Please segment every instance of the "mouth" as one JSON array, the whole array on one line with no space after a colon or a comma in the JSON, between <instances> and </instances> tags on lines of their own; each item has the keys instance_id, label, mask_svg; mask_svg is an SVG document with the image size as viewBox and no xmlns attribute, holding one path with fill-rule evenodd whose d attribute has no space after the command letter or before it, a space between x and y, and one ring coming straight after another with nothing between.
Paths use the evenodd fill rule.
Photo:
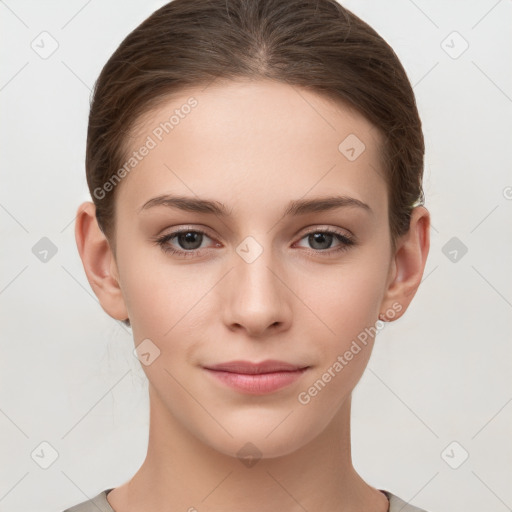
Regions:
<instances>
[{"instance_id":1,"label":"mouth","mask_svg":"<svg viewBox=\"0 0 512 512\"><path fill-rule=\"evenodd\" d=\"M308 370L309 366L299 365L273 360L269 360L259 363L254 363L247 361L234 361L203 367L209 374L222 383L243 393L259 395L270 393L286 387L296 381Z\"/></svg>"},{"instance_id":2,"label":"mouth","mask_svg":"<svg viewBox=\"0 0 512 512\"><path fill-rule=\"evenodd\" d=\"M308 367L304 365L298 365L276 360L267 360L259 363L255 363L248 361L232 361L204 367L209 370L251 375L268 373L283 372L291 372L301 370Z\"/></svg>"}]
</instances>

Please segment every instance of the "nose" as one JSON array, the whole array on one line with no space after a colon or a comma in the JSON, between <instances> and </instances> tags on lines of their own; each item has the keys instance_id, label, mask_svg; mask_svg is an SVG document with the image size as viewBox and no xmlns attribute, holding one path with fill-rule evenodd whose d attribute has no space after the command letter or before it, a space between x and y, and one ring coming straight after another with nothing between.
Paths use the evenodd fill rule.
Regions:
<instances>
[{"instance_id":1,"label":"nose","mask_svg":"<svg viewBox=\"0 0 512 512\"><path fill-rule=\"evenodd\" d=\"M290 292L285 285L286 279L280 266L271 256L271 251L265 250L256 260L249 263L240 258L235 254L235 267L229 274L228 279L223 282L222 296L224 301L223 313L225 325L231 330L245 331L250 337L260 337L284 331L290 327L292 315Z\"/></svg>"}]
</instances>

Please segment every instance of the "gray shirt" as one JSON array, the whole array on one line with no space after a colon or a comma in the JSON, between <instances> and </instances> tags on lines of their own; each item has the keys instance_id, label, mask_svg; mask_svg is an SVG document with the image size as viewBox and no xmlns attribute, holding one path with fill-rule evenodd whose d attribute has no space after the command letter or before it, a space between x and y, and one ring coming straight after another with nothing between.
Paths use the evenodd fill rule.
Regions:
<instances>
[{"instance_id":1,"label":"gray shirt","mask_svg":"<svg viewBox=\"0 0 512 512\"><path fill-rule=\"evenodd\" d=\"M107 500L107 494L113 489L111 488L103 491L95 497L93 499L85 501L65 510L64 512L114 512ZM379 489L380 491L384 493L390 502L390 506L388 512L427 512L424 510L411 505L394 495L388 491Z\"/></svg>"}]
</instances>

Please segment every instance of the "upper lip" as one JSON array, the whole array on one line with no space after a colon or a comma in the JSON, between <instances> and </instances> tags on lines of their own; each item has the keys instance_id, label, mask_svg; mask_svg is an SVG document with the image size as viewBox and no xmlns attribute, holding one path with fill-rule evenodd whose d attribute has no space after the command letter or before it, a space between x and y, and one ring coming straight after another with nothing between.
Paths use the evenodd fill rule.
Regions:
<instances>
[{"instance_id":1,"label":"upper lip","mask_svg":"<svg viewBox=\"0 0 512 512\"><path fill-rule=\"evenodd\" d=\"M248 374L257 374L278 372L287 371L295 371L304 369L307 367L276 360L266 360L259 363L255 363L248 361L232 361L204 367L211 370L224 371L233 373Z\"/></svg>"}]
</instances>

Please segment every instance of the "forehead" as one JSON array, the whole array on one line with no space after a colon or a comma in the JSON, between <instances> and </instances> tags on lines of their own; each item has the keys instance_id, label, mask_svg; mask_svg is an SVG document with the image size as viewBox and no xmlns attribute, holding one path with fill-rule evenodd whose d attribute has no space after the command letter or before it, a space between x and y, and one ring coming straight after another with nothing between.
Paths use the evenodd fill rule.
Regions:
<instances>
[{"instance_id":1,"label":"forehead","mask_svg":"<svg viewBox=\"0 0 512 512\"><path fill-rule=\"evenodd\" d=\"M343 102L332 100L306 89L278 82L245 80L241 81L216 81L205 87L189 88L167 98L140 118L127 142L127 157L146 146L150 148L141 159L139 154L136 164L121 184L125 198L140 205L151 196L171 191L193 195L223 196L224 200L263 199L279 198L286 193L287 199L301 197L308 193L348 193L366 202L372 201L378 209L387 207L382 192L385 182L381 159L381 135L367 119Z\"/></svg>"}]
</instances>

